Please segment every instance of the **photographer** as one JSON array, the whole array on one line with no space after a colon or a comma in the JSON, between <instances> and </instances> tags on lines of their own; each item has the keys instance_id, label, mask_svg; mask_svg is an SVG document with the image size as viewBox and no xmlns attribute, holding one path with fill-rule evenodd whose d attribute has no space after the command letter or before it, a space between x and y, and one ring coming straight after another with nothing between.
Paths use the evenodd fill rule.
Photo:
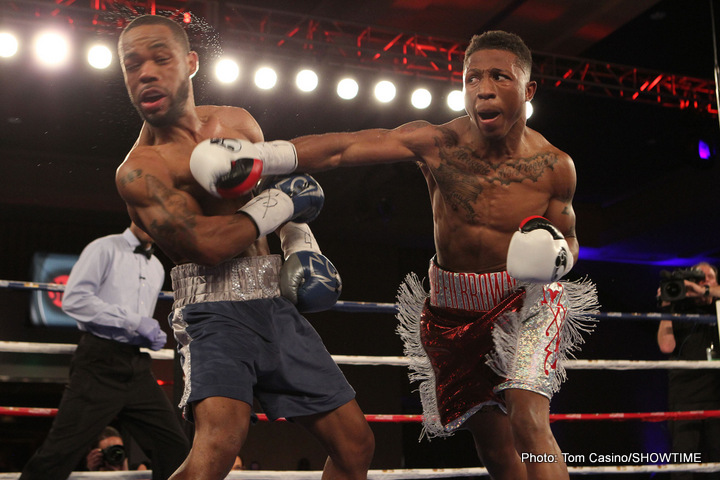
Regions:
<instances>
[{"instance_id":1,"label":"photographer","mask_svg":"<svg viewBox=\"0 0 720 480\"><path fill-rule=\"evenodd\" d=\"M661 351L670 355L670 360L703 360L719 357L720 345L717 325L695 322L662 320L659 325L657 340ZM715 300L720 297L720 288L717 281L717 268L703 261L692 268L703 273L693 280L682 279L679 290L665 280L661 285L661 307L663 311L681 314L692 314L715 315ZM720 371L707 369L679 369L669 371L669 388L668 405L670 411L707 410L720 408ZM699 420L677 421L669 422L672 439L672 451L682 453L701 453L703 462L720 462L720 419ZM673 473L670 477L674 480L687 480L700 477L691 473ZM668 290L677 295L668 297Z\"/></svg>"},{"instance_id":2,"label":"photographer","mask_svg":"<svg viewBox=\"0 0 720 480\"><path fill-rule=\"evenodd\" d=\"M128 462L124 446L123 440L119 433L115 428L108 426L103 431L98 438L97 441L86 457L86 463L88 471L125 471L129 470Z\"/></svg>"}]
</instances>

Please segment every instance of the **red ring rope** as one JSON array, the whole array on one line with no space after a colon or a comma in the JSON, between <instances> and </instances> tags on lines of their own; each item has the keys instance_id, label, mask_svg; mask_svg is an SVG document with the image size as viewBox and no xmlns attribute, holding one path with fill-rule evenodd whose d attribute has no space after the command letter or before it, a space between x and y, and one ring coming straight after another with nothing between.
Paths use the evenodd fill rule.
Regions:
<instances>
[{"instance_id":1,"label":"red ring rope","mask_svg":"<svg viewBox=\"0 0 720 480\"><path fill-rule=\"evenodd\" d=\"M605 420L617 421L638 420L649 422L657 422L669 420L690 420L720 417L720 410L695 410L693 411L659 412L617 413L587 413L565 414L550 414L550 421L582 421ZM36 417L54 417L57 412L57 408L9 407L0 407L0 415L9 416ZM364 415L368 422L379 423L418 423L422 421L422 415L373 414ZM266 414L257 414L258 419L262 421L268 421Z\"/></svg>"}]
</instances>

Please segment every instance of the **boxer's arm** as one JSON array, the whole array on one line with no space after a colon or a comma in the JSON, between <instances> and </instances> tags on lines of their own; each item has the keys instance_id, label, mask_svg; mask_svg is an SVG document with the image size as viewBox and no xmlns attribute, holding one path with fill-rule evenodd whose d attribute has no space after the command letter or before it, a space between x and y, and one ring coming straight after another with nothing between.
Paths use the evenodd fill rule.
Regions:
<instances>
[{"instance_id":1,"label":"boxer's arm","mask_svg":"<svg viewBox=\"0 0 720 480\"><path fill-rule=\"evenodd\" d=\"M414 121L391 130L385 129L372 129L346 133L329 133L299 137L291 140L297 151L299 171L314 171L334 168L340 166L354 166L389 163L404 161L421 161L427 148L435 145L436 127L424 121Z\"/></svg>"},{"instance_id":2,"label":"boxer's arm","mask_svg":"<svg viewBox=\"0 0 720 480\"><path fill-rule=\"evenodd\" d=\"M578 259L579 247L576 232L576 216L572 204L576 186L576 174L573 162L567 155L562 154L561 160L556 167L554 171L555 176L553 184L554 185L553 192L547 210L543 216L549 220L563 235L567 242L576 263Z\"/></svg>"},{"instance_id":3,"label":"boxer's arm","mask_svg":"<svg viewBox=\"0 0 720 480\"><path fill-rule=\"evenodd\" d=\"M660 320L657 336L658 345L661 352L668 354L672 353L675 350L676 342L673 331L672 322L668 320Z\"/></svg>"},{"instance_id":4,"label":"boxer's arm","mask_svg":"<svg viewBox=\"0 0 720 480\"><path fill-rule=\"evenodd\" d=\"M248 249L257 239L257 230L254 223L248 216L235 214L212 216L205 216L196 200L188 193L174 187L171 174L151 153L143 149L136 149L119 168L116 175L116 186L121 196L125 201L132 220L148 232L159 247L176 263L189 262L207 265L213 265L236 256Z\"/></svg>"}]
</instances>

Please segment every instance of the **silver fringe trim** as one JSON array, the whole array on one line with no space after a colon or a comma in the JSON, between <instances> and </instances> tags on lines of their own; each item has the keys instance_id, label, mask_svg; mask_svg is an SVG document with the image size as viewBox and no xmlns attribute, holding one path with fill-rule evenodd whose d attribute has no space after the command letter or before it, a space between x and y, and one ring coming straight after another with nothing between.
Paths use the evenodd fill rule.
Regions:
<instances>
[{"instance_id":1,"label":"silver fringe trim","mask_svg":"<svg viewBox=\"0 0 720 480\"><path fill-rule=\"evenodd\" d=\"M551 395L559 391L561 385L567 378L565 366L568 358L575 358L574 352L579 351L584 341L583 333L588 334L593 331L597 323L594 316L600 311L595 283L585 278L577 281L561 283L566 297L567 313L560 331L560 339L556 359L556 368L548 386L549 392L537 392ZM535 315L540 307L540 301L545 286L540 284L518 285L527 291L523 306L519 312L509 312L502 317L493 330L494 352L487 355L486 364L501 377L512 379L516 377L518 353L522 323Z\"/></svg>"},{"instance_id":2,"label":"silver fringe trim","mask_svg":"<svg viewBox=\"0 0 720 480\"><path fill-rule=\"evenodd\" d=\"M429 297L416 273L409 273L398 289L398 312L396 318L400 321L396 331L403 342L405 355L409 362L409 379L411 383L419 382L418 390L423 408L423 426L419 440L424 436L430 438L438 436L445 437L450 436L453 432L447 432L440 421L440 414L437 406L435 374L429 358L422 345L420 333L420 320L425 300Z\"/></svg>"},{"instance_id":3,"label":"silver fringe trim","mask_svg":"<svg viewBox=\"0 0 720 480\"><path fill-rule=\"evenodd\" d=\"M188 410L190 407L186 404L191 392L191 363L190 344L193 340L187 332L187 324L183 317L183 308L176 308L173 313L171 324L177 344L178 351L181 356L181 364L184 377L184 386L182 395L178 406L183 413L185 420L190 418Z\"/></svg>"},{"instance_id":4,"label":"silver fringe trim","mask_svg":"<svg viewBox=\"0 0 720 480\"><path fill-rule=\"evenodd\" d=\"M409 273L399 288L397 297L398 305L397 318L399 322L396 331L403 342L404 354L408 358L409 377L410 383L419 382L418 389L423 409L423 426L419 439L451 436L457 428L447 429L442 425L437 404L435 374L429 358L422 345L420 334L420 320L425 301L429 295L424 288L420 279L415 273ZM586 278L580 281L563 283L567 298L568 312L562 327L558 352L556 371L552 385L553 393L557 392L566 377L565 362L584 342L583 333L593 332L596 322L593 316L599 312L599 306L595 284ZM488 355L487 363L496 373L505 378L511 377L510 373L514 370L521 323L538 311L544 285L536 284L526 284L518 286L527 290L523 308L518 312L509 312L503 316L502 328L493 328L494 353ZM485 405L479 405L470 412L475 412Z\"/></svg>"}]
</instances>

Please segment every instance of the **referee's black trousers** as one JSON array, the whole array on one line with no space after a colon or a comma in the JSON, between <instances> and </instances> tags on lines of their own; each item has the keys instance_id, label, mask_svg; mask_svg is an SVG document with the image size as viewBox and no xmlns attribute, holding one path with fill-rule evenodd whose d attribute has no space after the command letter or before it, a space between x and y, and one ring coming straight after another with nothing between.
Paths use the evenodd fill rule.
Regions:
<instances>
[{"instance_id":1,"label":"referee's black trousers","mask_svg":"<svg viewBox=\"0 0 720 480\"><path fill-rule=\"evenodd\" d=\"M85 332L79 343L71 363L69 383L66 387L51 429L43 443L24 467L20 480L65 480L84 457L103 429L115 420L131 435L152 462L152 480L166 480L185 459L189 449L189 444L170 402L159 386L151 370L151 357L137 347L101 338Z\"/></svg>"}]
</instances>

